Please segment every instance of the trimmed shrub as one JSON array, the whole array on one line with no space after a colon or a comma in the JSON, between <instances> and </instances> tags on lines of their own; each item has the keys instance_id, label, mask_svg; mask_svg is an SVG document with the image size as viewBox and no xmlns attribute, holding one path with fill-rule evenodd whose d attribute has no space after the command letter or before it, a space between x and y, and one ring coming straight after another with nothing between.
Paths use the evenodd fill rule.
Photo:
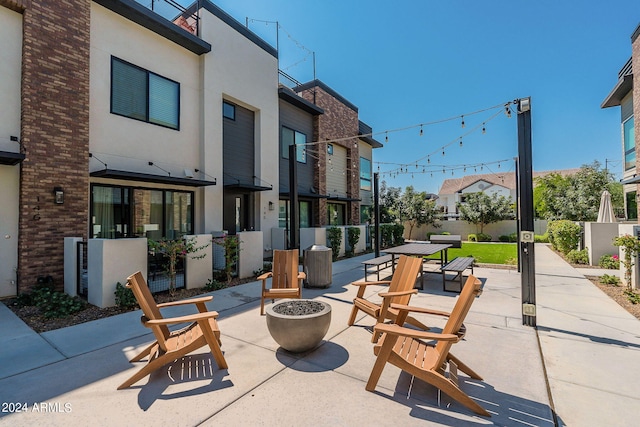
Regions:
<instances>
[{"instance_id":1,"label":"trimmed shrub","mask_svg":"<svg viewBox=\"0 0 640 427\"><path fill-rule=\"evenodd\" d=\"M328 227L326 233L327 231L327 237L330 246L332 250L332 260L335 261L337 260L339 255L342 239L342 230L338 227Z\"/></svg>"},{"instance_id":2,"label":"trimmed shrub","mask_svg":"<svg viewBox=\"0 0 640 427\"><path fill-rule=\"evenodd\" d=\"M516 234L515 232L508 235L503 235L499 236L499 241L502 242L511 242L509 243L517 242L517 232Z\"/></svg>"},{"instance_id":3,"label":"trimmed shrub","mask_svg":"<svg viewBox=\"0 0 640 427\"><path fill-rule=\"evenodd\" d=\"M580 240L581 230L582 232L580 225L572 221L566 220L560 220L556 221L551 221L548 226L549 238L553 248L567 255L571 251L576 249Z\"/></svg>"},{"instance_id":4,"label":"trimmed shrub","mask_svg":"<svg viewBox=\"0 0 640 427\"><path fill-rule=\"evenodd\" d=\"M618 255L614 255L604 254L599 260L599 261L598 265L603 268L608 269L614 269L616 270L620 268L620 261Z\"/></svg>"},{"instance_id":5,"label":"trimmed shrub","mask_svg":"<svg viewBox=\"0 0 640 427\"><path fill-rule=\"evenodd\" d=\"M138 304L136 299L131 289L124 286L118 281L116 285L115 296L115 302L118 307L125 308L129 308L136 307Z\"/></svg>"},{"instance_id":6,"label":"trimmed shrub","mask_svg":"<svg viewBox=\"0 0 640 427\"><path fill-rule=\"evenodd\" d=\"M345 230L347 231L347 235L349 247L348 256L353 256L355 252L355 248L359 240L360 234L360 228L356 227L349 227Z\"/></svg>"},{"instance_id":7,"label":"trimmed shrub","mask_svg":"<svg viewBox=\"0 0 640 427\"><path fill-rule=\"evenodd\" d=\"M393 246L393 224L381 224L380 227L380 231L381 247L385 247L384 248Z\"/></svg>"},{"instance_id":8,"label":"trimmed shrub","mask_svg":"<svg viewBox=\"0 0 640 427\"><path fill-rule=\"evenodd\" d=\"M477 242L478 240L477 235L475 234L469 234L467 238L468 241L471 242Z\"/></svg>"},{"instance_id":9,"label":"trimmed shrub","mask_svg":"<svg viewBox=\"0 0 640 427\"><path fill-rule=\"evenodd\" d=\"M404 235L404 225L400 224L394 224L392 229L393 239L393 245L396 246L403 244L404 242L403 233Z\"/></svg>"},{"instance_id":10,"label":"trimmed shrub","mask_svg":"<svg viewBox=\"0 0 640 427\"><path fill-rule=\"evenodd\" d=\"M579 250L574 250L576 249L569 251L566 255L566 256L570 263L577 264L583 264L585 265L589 263L588 257L588 253L587 249Z\"/></svg>"},{"instance_id":11,"label":"trimmed shrub","mask_svg":"<svg viewBox=\"0 0 640 427\"><path fill-rule=\"evenodd\" d=\"M535 243L549 243L549 235L546 231L544 234L540 235L534 235Z\"/></svg>"},{"instance_id":12,"label":"trimmed shrub","mask_svg":"<svg viewBox=\"0 0 640 427\"><path fill-rule=\"evenodd\" d=\"M482 233L477 233L476 235L478 243L479 242L488 242L492 241L492 236L488 234Z\"/></svg>"}]
</instances>

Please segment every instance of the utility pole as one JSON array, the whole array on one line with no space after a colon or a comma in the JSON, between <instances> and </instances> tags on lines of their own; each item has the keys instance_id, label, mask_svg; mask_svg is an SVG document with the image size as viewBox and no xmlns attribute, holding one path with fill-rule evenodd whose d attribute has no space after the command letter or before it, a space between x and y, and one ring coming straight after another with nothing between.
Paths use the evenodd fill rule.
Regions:
<instances>
[{"instance_id":1,"label":"utility pole","mask_svg":"<svg viewBox=\"0 0 640 427\"><path fill-rule=\"evenodd\" d=\"M536 323L535 265L534 242L533 172L532 159L531 130L531 97L517 100L518 154L518 190L519 196L518 205L520 220L519 239L520 237L519 252L521 271L522 303L522 310L523 324L535 327Z\"/></svg>"},{"instance_id":2,"label":"utility pole","mask_svg":"<svg viewBox=\"0 0 640 427\"><path fill-rule=\"evenodd\" d=\"M379 173L375 171L373 175L374 179L374 239L375 257L380 257L380 232L379 228L380 224L380 217L379 194Z\"/></svg>"}]
</instances>

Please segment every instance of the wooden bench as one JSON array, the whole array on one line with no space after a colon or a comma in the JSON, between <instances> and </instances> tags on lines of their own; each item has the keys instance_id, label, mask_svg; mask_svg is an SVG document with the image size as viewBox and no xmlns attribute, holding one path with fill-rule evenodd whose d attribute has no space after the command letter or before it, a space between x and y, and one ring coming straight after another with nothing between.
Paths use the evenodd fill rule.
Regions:
<instances>
[{"instance_id":1,"label":"wooden bench","mask_svg":"<svg viewBox=\"0 0 640 427\"><path fill-rule=\"evenodd\" d=\"M471 268L471 274L473 274L473 265L476 260L472 257L457 257L451 261L441 267L441 269L443 280L443 291L461 292L463 284L463 273L466 269ZM456 280L456 278L459 278L459 283L460 285L458 289L446 289L446 271L452 271L458 274L451 280Z\"/></svg>"},{"instance_id":2,"label":"wooden bench","mask_svg":"<svg viewBox=\"0 0 640 427\"><path fill-rule=\"evenodd\" d=\"M364 278L365 282L367 281L368 269L371 265L376 268L377 278L378 282L380 279L380 270L384 268L388 268L393 260L393 256L389 254L381 256L361 262L364 264Z\"/></svg>"}]
</instances>

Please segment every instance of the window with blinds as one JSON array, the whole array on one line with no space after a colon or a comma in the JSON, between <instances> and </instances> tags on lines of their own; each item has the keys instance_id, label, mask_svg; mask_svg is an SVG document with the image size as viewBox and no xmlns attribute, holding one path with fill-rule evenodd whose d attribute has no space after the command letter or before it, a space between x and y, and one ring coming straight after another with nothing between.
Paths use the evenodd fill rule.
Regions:
<instances>
[{"instance_id":1,"label":"window with blinds","mask_svg":"<svg viewBox=\"0 0 640 427\"><path fill-rule=\"evenodd\" d=\"M163 77L112 56L111 91L111 113L178 130L179 126L179 109L180 87L179 83Z\"/></svg>"}]
</instances>

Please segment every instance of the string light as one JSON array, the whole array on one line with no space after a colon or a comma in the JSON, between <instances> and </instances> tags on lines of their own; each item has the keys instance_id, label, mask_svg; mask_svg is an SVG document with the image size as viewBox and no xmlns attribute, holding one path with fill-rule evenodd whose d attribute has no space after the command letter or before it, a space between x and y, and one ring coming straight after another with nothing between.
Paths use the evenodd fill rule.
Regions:
<instances>
[{"instance_id":1,"label":"string light","mask_svg":"<svg viewBox=\"0 0 640 427\"><path fill-rule=\"evenodd\" d=\"M505 113L507 117L507 118L511 118L511 111L509 107L509 104L506 104L505 107Z\"/></svg>"},{"instance_id":2,"label":"string light","mask_svg":"<svg viewBox=\"0 0 640 427\"><path fill-rule=\"evenodd\" d=\"M385 134L385 142L388 142L388 131L386 131Z\"/></svg>"},{"instance_id":3,"label":"string light","mask_svg":"<svg viewBox=\"0 0 640 427\"><path fill-rule=\"evenodd\" d=\"M462 137L460 137L459 146L462 147L463 147L463 141Z\"/></svg>"},{"instance_id":4,"label":"string light","mask_svg":"<svg viewBox=\"0 0 640 427\"><path fill-rule=\"evenodd\" d=\"M486 134L486 130L485 123L483 123L482 126L482 133L485 134Z\"/></svg>"},{"instance_id":5,"label":"string light","mask_svg":"<svg viewBox=\"0 0 640 427\"><path fill-rule=\"evenodd\" d=\"M430 158L428 155L427 159L427 163L430 163Z\"/></svg>"},{"instance_id":6,"label":"string light","mask_svg":"<svg viewBox=\"0 0 640 427\"><path fill-rule=\"evenodd\" d=\"M420 128L419 136L423 136L423 126L421 123Z\"/></svg>"},{"instance_id":7,"label":"string light","mask_svg":"<svg viewBox=\"0 0 640 427\"><path fill-rule=\"evenodd\" d=\"M445 150L443 146L442 151L442 155L445 156Z\"/></svg>"},{"instance_id":8,"label":"string light","mask_svg":"<svg viewBox=\"0 0 640 427\"><path fill-rule=\"evenodd\" d=\"M464 128L465 128L464 114L463 116L462 114L461 119L461 127Z\"/></svg>"}]
</instances>

